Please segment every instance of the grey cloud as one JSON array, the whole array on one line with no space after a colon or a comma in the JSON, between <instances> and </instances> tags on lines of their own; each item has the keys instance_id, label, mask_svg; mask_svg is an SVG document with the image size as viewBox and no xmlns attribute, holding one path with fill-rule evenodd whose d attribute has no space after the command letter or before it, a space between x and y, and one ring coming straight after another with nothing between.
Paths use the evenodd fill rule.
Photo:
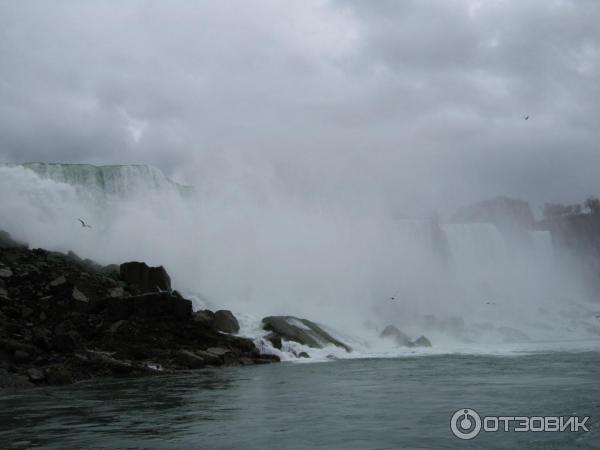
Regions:
<instances>
[{"instance_id":1,"label":"grey cloud","mask_svg":"<svg viewBox=\"0 0 600 450\"><path fill-rule=\"evenodd\" d=\"M92 3L61 0L54 2L0 2L0 159L8 161L43 160L102 163L150 163L185 182L218 188L218 184L239 183L250 190L271 191L304 199L349 204L378 202L417 213L499 194L516 195L539 203L552 200L573 201L600 191L598 142L600 49L600 5L594 1L381 1L232 2L138 1Z\"/></svg>"}]
</instances>

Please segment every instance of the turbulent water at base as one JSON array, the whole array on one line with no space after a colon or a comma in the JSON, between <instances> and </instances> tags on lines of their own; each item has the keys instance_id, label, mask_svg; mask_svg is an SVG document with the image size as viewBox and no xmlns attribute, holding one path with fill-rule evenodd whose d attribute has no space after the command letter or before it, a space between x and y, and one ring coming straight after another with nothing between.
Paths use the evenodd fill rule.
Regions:
<instances>
[{"instance_id":1,"label":"turbulent water at base","mask_svg":"<svg viewBox=\"0 0 600 450\"><path fill-rule=\"evenodd\" d=\"M597 342L600 336L600 304L590 300L576 273L556 255L548 232L533 231L512 235L489 224L436 224L429 220L397 220L380 210L349 211L323 205L310 205L277 195L253 197L235 186L219 191L191 190L169 180L157 169L146 166L106 166L48 164L0 165L0 228L35 246L64 251L70 250L105 264L139 259L168 269L175 287L194 300L196 308L230 309L241 319L241 334L254 338L262 350L279 354L284 359L294 359L293 353L308 351L311 360L449 353L508 354L526 349L579 349L581 340ZM262 342L261 317L280 314L306 317L323 325L331 334L352 346L352 353L332 348L317 350L286 342L283 353ZM434 347L420 350L398 348L378 336L382 329L391 323L413 338L426 334ZM83 218L93 228L82 228L78 219Z\"/></svg>"},{"instance_id":2,"label":"turbulent water at base","mask_svg":"<svg viewBox=\"0 0 600 450\"><path fill-rule=\"evenodd\" d=\"M600 352L574 353L551 352L504 356L448 355L364 360L360 359L311 364L283 364L204 371L147 379L124 379L64 387L37 389L5 394L0 397L0 440L5 448L158 448L250 449L481 449L596 449L600 448ZM450 417L461 408L470 408L485 416L591 416L587 422L590 432L482 432L471 441L460 440L451 434Z\"/></svg>"}]
</instances>

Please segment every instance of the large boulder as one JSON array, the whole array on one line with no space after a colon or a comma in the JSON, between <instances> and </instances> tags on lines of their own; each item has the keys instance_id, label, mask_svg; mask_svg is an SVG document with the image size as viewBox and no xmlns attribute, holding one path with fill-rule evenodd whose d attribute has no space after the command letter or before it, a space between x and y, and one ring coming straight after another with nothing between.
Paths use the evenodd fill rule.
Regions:
<instances>
[{"instance_id":1,"label":"large boulder","mask_svg":"<svg viewBox=\"0 0 600 450\"><path fill-rule=\"evenodd\" d=\"M263 329L270 331L281 338L290 341L292 341L315 348L322 348L328 345L334 345L350 352L351 348L333 337L312 321L291 316L269 316L262 319Z\"/></svg>"},{"instance_id":2,"label":"large boulder","mask_svg":"<svg viewBox=\"0 0 600 450\"><path fill-rule=\"evenodd\" d=\"M163 266L153 267L149 267L146 263L133 261L121 264L119 271L121 279L130 285L138 289L139 293L147 293L159 291L171 292L171 281L169 275Z\"/></svg>"},{"instance_id":3,"label":"large boulder","mask_svg":"<svg viewBox=\"0 0 600 450\"><path fill-rule=\"evenodd\" d=\"M390 339L394 341L397 346L412 347L431 347L431 342L424 336L420 336L417 340L413 341L405 334L396 327L397 326L389 325L381 332L380 337L386 339Z\"/></svg>"},{"instance_id":4,"label":"large boulder","mask_svg":"<svg viewBox=\"0 0 600 450\"><path fill-rule=\"evenodd\" d=\"M240 330L239 324L236 318L231 311L227 310L219 310L214 313L213 327L218 331L229 333L236 333Z\"/></svg>"},{"instance_id":5,"label":"large boulder","mask_svg":"<svg viewBox=\"0 0 600 450\"><path fill-rule=\"evenodd\" d=\"M401 331L396 327L392 325L389 325L381 332L380 337L388 339L392 339L396 344L398 346L403 346L412 347L413 344L409 337Z\"/></svg>"}]
</instances>

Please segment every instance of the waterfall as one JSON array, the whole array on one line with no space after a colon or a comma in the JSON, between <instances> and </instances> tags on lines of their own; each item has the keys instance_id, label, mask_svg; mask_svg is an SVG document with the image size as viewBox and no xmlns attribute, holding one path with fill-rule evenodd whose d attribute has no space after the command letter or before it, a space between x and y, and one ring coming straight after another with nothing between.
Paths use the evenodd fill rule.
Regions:
<instances>
[{"instance_id":1,"label":"waterfall","mask_svg":"<svg viewBox=\"0 0 600 450\"><path fill-rule=\"evenodd\" d=\"M3 165L10 167L21 167L32 171L41 178L67 184L81 191L95 196L123 198L150 191L157 192L174 192L185 195L191 192L192 188L174 182L168 178L157 168L146 165L119 165L97 166L86 164L31 163L15 165Z\"/></svg>"},{"instance_id":2,"label":"waterfall","mask_svg":"<svg viewBox=\"0 0 600 450\"><path fill-rule=\"evenodd\" d=\"M157 169L147 166L100 166L61 164L0 165L0 228L34 246L65 251L70 250L104 264L141 259L152 265L165 265L176 287L206 300L206 305L260 317L275 314L289 314L312 319L348 330L356 330L371 320L378 335L384 325L395 323L404 331L424 334L429 328L447 330L462 336L470 323L486 330L501 322L509 328L533 329L539 326L540 311L554 308L557 317L585 292L555 254L548 231L521 231L515 234L486 223L453 224L422 220L397 220L386 215L350 214L300 205L283 196L269 201L238 200L199 190L193 196L181 195L191 190L169 180ZM77 219L84 218L93 228L82 228ZM558 320L543 325L551 330Z\"/></svg>"}]
</instances>

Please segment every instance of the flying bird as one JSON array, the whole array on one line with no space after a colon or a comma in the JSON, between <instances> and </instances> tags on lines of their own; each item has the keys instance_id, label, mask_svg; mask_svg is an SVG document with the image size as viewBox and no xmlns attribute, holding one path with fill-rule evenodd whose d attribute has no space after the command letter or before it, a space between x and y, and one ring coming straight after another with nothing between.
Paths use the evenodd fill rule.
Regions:
<instances>
[{"instance_id":1,"label":"flying bird","mask_svg":"<svg viewBox=\"0 0 600 450\"><path fill-rule=\"evenodd\" d=\"M82 227L87 228L92 228L91 226L85 223L82 219L77 219L81 222L82 226Z\"/></svg>"},{"instance_id":2,"label":"flying bird","mask_svg":"<svg viewBox=\"0 0 600 450\"><path fill-rule=\"evenodd\" d=\"M527 116L524 116L524 120L529 120L529 115L525 115Z\"/></svg>"}]
</instances>

